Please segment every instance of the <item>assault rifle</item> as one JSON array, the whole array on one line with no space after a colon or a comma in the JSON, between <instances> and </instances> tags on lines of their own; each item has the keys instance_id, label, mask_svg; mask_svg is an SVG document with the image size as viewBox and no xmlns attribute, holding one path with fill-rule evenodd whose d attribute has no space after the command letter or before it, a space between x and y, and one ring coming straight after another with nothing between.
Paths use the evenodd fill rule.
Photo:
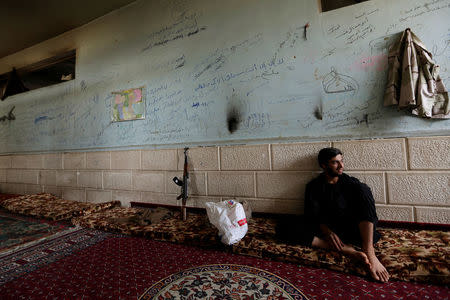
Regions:
<instances>
[{"instance_id":1,"label":"assault rifle","mask_svg":"<svg viewBox=\"0 0 450 300\"><path fill-rule=\"evenodd\" d=\"M174 177L173 180L178 186L181 186L181 193L177 198L177 200L182 199L182 208L181 206L183 221L185 221L187 217L186 212L186 202L188 198L188 180L189 178L188 167L187 150L190 149L186 147L185 149L184 147L184 165L183 174L183 178L181 181L178 177Z\"/></svg>"}]
</instances>

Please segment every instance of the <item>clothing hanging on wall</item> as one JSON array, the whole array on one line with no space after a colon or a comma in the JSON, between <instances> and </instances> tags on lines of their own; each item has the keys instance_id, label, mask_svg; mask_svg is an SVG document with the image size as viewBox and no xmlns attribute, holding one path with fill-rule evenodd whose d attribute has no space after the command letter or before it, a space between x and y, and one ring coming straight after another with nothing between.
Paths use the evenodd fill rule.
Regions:
<instances>
[{"instance_id":1,"label":"clothing hanging on wall","mask_svg":"<svg viewBox=\"0 0 450 300\"><path fill-rule=\"evenodd\" d=\"M384 106L397 105L399 109L406 108L410 108L412 113L421 117L446 119L450 117L450 106L448 93L439 75L439 66L433 61L431 52L428 51L420 39L408 28L403 33L399 41L392 45L389 52L388 61L388 78L387 85L384 97Z\"/></svg>"}]
</instances>

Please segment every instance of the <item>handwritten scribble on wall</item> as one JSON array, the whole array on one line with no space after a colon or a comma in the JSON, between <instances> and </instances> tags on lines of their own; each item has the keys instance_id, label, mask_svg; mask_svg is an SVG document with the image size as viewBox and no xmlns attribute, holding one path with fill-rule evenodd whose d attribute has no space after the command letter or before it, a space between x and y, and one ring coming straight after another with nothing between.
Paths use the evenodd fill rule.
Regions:
<instances>
[{"instance_id":1,"label":"handwritten scribble on wall","mask_svg":"<svg viewBox=\"0 0 450 300\"><path fill-rule=\"evenodd\" d=\"M7 120L12 121L10 120L15 120L15 115L13 113L14 108L15 110L15 106L13 106L8 113L8 114L3 115L5 116L0 117L0 121L2 122Z\"/></svg>"},{"instance_id":2,"label":"handwritten scribble on wall","mask_svg":"<svg viewBox=\"0 0 450 300\"><path fill-rule=\"evenodd\" d=\"M344 75L337 72L333 66L330 73L329 73L323 78L322 83L325 93L340 93L351 92L355 93L359 90L359 86L356 80L350 76Z\"/></svg>"},{"instance_id":3,"label":"handwritten scribble on wall","mask_svg":"<svg viewBox=\"0 0 450 300\"><path fill-rule=\"evenodd\" d=\"M189 14L183 13L176 22L150 34L149 39L150 40L147 45L142 51L146 51L151 49L157 46L162 46L172 41L189 37L198 33L206 29L206 26L198 26L197 18L197 14Z\"/></svg>"}]
</instances>

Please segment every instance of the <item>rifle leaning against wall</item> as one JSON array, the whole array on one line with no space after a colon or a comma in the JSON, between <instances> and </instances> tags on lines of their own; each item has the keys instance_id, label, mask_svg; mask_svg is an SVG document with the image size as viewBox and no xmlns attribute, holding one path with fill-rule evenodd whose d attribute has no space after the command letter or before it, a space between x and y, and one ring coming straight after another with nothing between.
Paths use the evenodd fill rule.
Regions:
<instances>
[{"instance_id":1,"label":"rifle leaning against wall","mask_svg":"<svg viewBox=\"0 0 450 300\"><path fill-rule=\"evenodd\" d=\"M184 147L184 163L183 174L183 178L181 181L178 177L174 177L173 180L178 186L181 186L181 193L177 198L177 200L182 199L182 208L181 206L183 221L185 221L187 217L186 210L186 202L188 198L188 180L189 178L188 167L187 150L190 149L186 147L185 149Z\"/></svg>"}]
</instances>

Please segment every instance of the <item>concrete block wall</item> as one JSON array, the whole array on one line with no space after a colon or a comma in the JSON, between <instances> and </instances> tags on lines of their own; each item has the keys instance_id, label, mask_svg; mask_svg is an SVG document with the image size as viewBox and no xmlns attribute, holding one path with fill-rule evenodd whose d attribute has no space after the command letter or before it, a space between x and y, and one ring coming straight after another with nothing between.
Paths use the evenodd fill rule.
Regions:
<instances>
[{"instance_id":1,"label":"concrete block wall","mask_svg":"<svg viewBox=\"0 0 450 300\"><path fill-rule=\"evenodd\" d=\"M317 152L323 147L334 146L343 150L346 173L356 177L370 186L375 198L379 219L386 220L424 222L450 224L450 136L439 137L424 137L301 143L248 145L191 148L188 153L190 169L190 197L188 201L189 206L204 207L205 202L222 200L231 198L250 201L254 211L280 213L303 213L304 190L306 183L321 172L316 161ZM183 149L106 151L0 156L0 192L25 194L43 192L48 192L69 200L96 202L119 200L127 207L131 201L160 203L176 205L180 203L176 199L181 189L172 182L173 176L182 176L183 164Z\"/></svg>"}]
</instances>

